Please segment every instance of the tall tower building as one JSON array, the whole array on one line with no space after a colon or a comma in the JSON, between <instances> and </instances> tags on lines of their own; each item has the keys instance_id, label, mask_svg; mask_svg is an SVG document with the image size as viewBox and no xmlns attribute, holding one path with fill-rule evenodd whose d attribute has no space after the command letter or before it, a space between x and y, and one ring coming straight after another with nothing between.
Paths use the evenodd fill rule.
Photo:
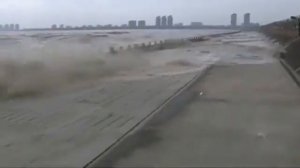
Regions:
<instances>
[{"instance_id":1,"label":"tall tower building","mask_svg":"<svg viewBox=\"0 0 300 168\"><path fill-rule=\"evenodd\" d=\"M161 18L162 17L158 16L156 18L156 27L161 27Z\"/></svg>"},{"instance_id":2,"label":"tall tower building","mask_svg":"<svg viewBox=\"0 0 300 168\"><path fill-rule=\"evenodd\" d=\"M9 25L7 24L4 25L4 30L7 30L5 31L9 30Z\"/></svg>"},{"instance_id":3,"label":"tall tower building","mask_svg":"<svg viewBox=\"0 0 300 168\"><path fill-rule=\"evenodd\" d=\"M244 16L244 26L249 26L251 22L250 16L251 18L250 13L246 13Z\"/></svg>"},{"instance_id":4,"label":"tall tower building","mask_svg":"<svg viewBox=\"0 0 300 168\"><path fill-rule=\"evenodd\" d=\"M168 17L164 16L163 15L162 20L161 26L163 27L167 27L167 18Z\"/></svg>"},{"instance_id":5,"label":"tall tower building","mask_svg":"<svg viewBox=\"0 0 300 168\"><path fill-rule=\"evenodd\" d=\"M168 17L167 21L168 27L173 27L173 16L171 15L169 16Z\"/></svg>"},{"instance_id":6,"label":"tall tower building","mask_svg":"<svg viewBox=\"0 0 300 168\"><path fill-rule=\"evenodd\" d=\"M146 26L146 21L145 20L142 20L138 21L138 27L141 28L145 28Z\"/></svg>"},{"instance_id":7,"label":"tall tower building","mask_svg":"<svg viewBox=\"0 0 300 168\"><path fill-rule=\"evenodd\" d=\"M136 28L137 26L137 21L135 20L130 20L128 23L128 27L131 28Z\"/></svg>"},{"instance_id":8,"label":"tall tower building","mask_svg":"<svg viewBox=\"0 0 300 168\"><path fill-rule=\"evenodd\" d=\"M59 29L64 29L64 25L62 23L59 27Z\"/></svg>"},{"instance_id":9,"label":"tall tower building","mask_svg":"<svg viewBox=\"0 0 300 168\"><path fill-rule=\"evenodd\" d=\"M231 25L232 27L236 27L237 25L237 14L235 13L231 15Z\"/></svg>"},{"instance_id":10,"label":"tall tower building","mask_svg":"<svg viewBox=\"0 0 300 168\"><path fill-rule=\"evenodd\" d=\"M20 25L19 24L15 24L15 30L18 31L20 30Z\"/></svg>"},{"instance_id":11,"label":"tall tower building","mask_svg":"<svg viewBox=\"0 0 300 168\"><path fill-rule=\"evenodd\" d=\"M9 26L9 30L12 31L14 31L14 24L10 24Z\"/></svg>"},{"instance_id":12,"label":"tall tower building","mask_svg":"<svg viewBox=\"0 0 300 168\"><path fill-rule=\"evenodd\" d=\"M57 30L57 25L55 24L54 23L51 27L51 29L55 30L56 28Z\"/></svg>"}]
</instances>

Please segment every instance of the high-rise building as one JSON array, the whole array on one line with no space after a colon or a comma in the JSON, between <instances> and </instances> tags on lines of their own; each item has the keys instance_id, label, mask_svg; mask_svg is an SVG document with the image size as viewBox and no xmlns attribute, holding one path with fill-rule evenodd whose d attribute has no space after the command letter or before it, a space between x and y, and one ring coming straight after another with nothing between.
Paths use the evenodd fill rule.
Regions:
<instances>
[{"instance_id":1,"label":"high-rise building","mask_svg":"<svg viewBox=\"0 0 300 168\"><path fill-rule=\"evenodd\" d=\"M15 30L18 31L20 30L20 25L19 24L15 24Z\"/></svg>"},{"instance_id":2,"label":"high-rise building","mask_svg":"<svg viewBox=\"0 0 300 168\"><path fill-rule=\"evenodd\" d=\"M142 20L138 21L138 27L141 28L145 28L146 26L146 21L145 20Z\"/></svg>"},{"instance_id":3,"label":"high-rise building","mask_svg":"<svg viewBox=\"0 0 300 168\"><path fill-rule=\"evenodd\" d=\"M14 24L10 24L9 26L9 30L12 31L14 31Z\"/></svg>"},{"instance_id":4,"label":"high-rise building","mask_svg":"<svg viewBox=\"0 0 300 168\"><path fill-rule=\"evenodd\" d=\"M3 25L0 25L0 31L3 30Z\"/></svg>"},{"instance_id":5,"label":"high-rise building","mask_svg":"<svg viewBox=\"0 0 300 168\"><path fill-rule=\"evenodd\" d=\"M57 25L55 24L54 23L51 27L51 29L55 30L56 28L57 30Z\"/></svg>"},{"instance_id":6,"label":"high-rise building","mask_svg":"<svg viewBox=\"0 0 300 168\"><path fill-rule=\"evenodd\" d=\"M133 20L130 20L128 23L129 28L136 28L137 26L137 21Z\"/></svg>"},{"instance_id":7,"label":"high-rise building","mask_svg":"<svg viewBox=\"0 0 300 168\"><path fill-rule=\"evenodd\" d=\"M62 23L59 27L59 29L64 29L64 25Z\"/></svg>"},{"instance_id":8,"label":"high-rise building","mask_svg":"<svg viewBox=\"0 0 300 168\"><path fill-rule=\"evenodd\" d=\"M161 27L161 18L162 17L158 16L156 18L156 27Z\"/></svg>"},{"instance_id":9,"label":"high-rise building","mask_svg":"<svg viewBox=\"0 0 300 168\"><path fill-rule=\"evenodd\" d=\"M167 27L167 18L168 17L164 16L162 18L161 26L163 27Z\"/></svg>"},{"instance_id":10,"label":"high-rise building","mask_svg":"<svg viewBox=\"0 0 300 168\"><path fill-rule=\"evenodd\" d=\"M173 16L171 14L169 17L168 15L167 21L168 27L172 27L173 25Z\"/></svg>"},{"instance_id":11,"label":"high-rise building","mask_svg":"<svg viewBox=\"0 0 300 168\"><path fill-rule=\"evenodd\" d=\"M249 26L251 22L250 16L251 18L250 13L246 13L244 16L244 26Z\"/></svg>"},{"instance_id":12,"label":"high-rise building","mask_svg":"<svg viewBox=\"0 0 300 168\"><path fill-rule=\"evenodd\" d=\"M4 30L8 31L9 30L9 26L10 25L6 24L5 23Z\"/></svg>"},{"instance_id":13,"label":"high-rise building","mask_svg":"<svg viewBox=\"0 0 300 168\"><path fill-rule=\"evenodd\" d=\"M231 15L231 25L232 27L236 27L237 25L237 14L235 13Z\"/></svg>"}]
</instances>

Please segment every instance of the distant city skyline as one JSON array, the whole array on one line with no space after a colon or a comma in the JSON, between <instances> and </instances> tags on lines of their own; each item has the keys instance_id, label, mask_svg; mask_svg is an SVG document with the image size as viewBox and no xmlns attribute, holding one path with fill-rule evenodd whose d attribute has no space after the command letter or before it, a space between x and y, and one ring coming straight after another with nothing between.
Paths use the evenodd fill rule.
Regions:
<instances>
[{"instance_id":1,"label":"distant city skyline","mask_svg":"<svg viewBox=\"0 0 300 168\"><path fill-rule=\"evenodd\" d=\"M237 20L238 14L235 13L230 15L229 23L224 25L206 25L199 21L194 21L189 24L184 25L183 23L175 23L174 25L174 19L172 15L164 16L157 16L153 19L155 24L149 24L144 20L130 20L129 19L128 24L114 25L110 24L104 25L82 25L72 26L61 24L60 25L54 24L49 28L41 28L43 29L35 28L29 30L50 30L48 29L55 30L95 30L106 29L104 30L111 29L201 29L206 28L229 29L238 29L253 30L258 28L260 24L251 22L251 14L249 13L244 14L244 19L242 24L237 24Z\"/></svg>"},{"instance_id":2,"label":"distant city skyline","mask_svg":"<svg viewBox=\"0 0 300 168\"><path fill-rule=\"evenodd\" d=\"M85 30L108 29L127 29L125 28L132 29L184 29L189 28L193 29L204 28L240 28L245 29L251 28L251 29L259 27L260 24L251 21L251 13L245 13L243 19L243 24L237 24L237 20L239 15L236 13L230 14L229 24L219 25L210 25L204 24L200 21L193 21L189 24L184 24L180 22L178 23L174 23L173 15L157 16L154 19L154 24L149 24L144 20L128 20L128 24L114 25L113 24L101 25L100 24L94 25L90 24L86 25L78 25L74 26L62 24L53 24L49 27L41 28L35 27L29 28L25 28L25 30L50 30L48 29L55 30ZM0 23L0 31L15 31L22 30L19 24L7 24L1 25Z\"/></svg>"},{"instance_id":3,"label":"distant city skyline","mask_svg":"<svg viewBox=\"0 0 300 168\"><path fill-rule=\"evenodd\" d=\"M20 25L18 24L0 24L0 31L19 31L20 29Z\"/></svg>"},{"instance_id":4,"label":"distant city skyline","mask_svg":"<svg viewBox=\"0 0 300 168\"><path fill-rule=\"evenodd\" d=\"M250 12L253 20L262 24L288 18L291 15L300 15L299 8L300 4L299 0L223 0L143 0L145 1L137 0L58 0L1 0L0 13L0 20L4 23L18 23L26 28L37 27L49 27L55 23L73 26L80 25L107 25L105 24L119 25L126 24L129 19L144 20L148 24L154 25L156 21L152 18L157 15L166 16L171 13L175 19L173 23L181 23L188 24L194 21L200 21L207 25L228 25L228 14L237 13L241 15ZM239 16L238 24L242 23L243 19Z\"/></svg>"}]
</instances>

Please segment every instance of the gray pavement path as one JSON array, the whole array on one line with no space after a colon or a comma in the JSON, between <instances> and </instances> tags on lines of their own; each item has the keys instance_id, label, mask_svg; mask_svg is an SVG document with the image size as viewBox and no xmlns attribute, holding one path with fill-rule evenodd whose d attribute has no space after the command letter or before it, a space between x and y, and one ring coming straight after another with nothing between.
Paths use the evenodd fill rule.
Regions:
<instances>
[{"instance_id":1,"label":"gray pavement path","mask_svg":"<svg viewBox=\"0 0 300 168\"><path fill-rule=\"evenodd\" d=\"M98 85L96 88L50 97L36 99L20 100L14 100L0 103L0 130L1 134L0 145L0 167L82 167L91 161L104 151L130 130L142 120L153 112L185 85L198 75L198 72L191 72L186 74L166 76L158 76L132 80L108 81Z\"/></svg>"},{"instance_id":2,"label":"gray pavement path","mask_svg":"<svg viewBox=\"0 0 300 168\"><path fill-rule=\"evenodd\" d=\"M177 108L173 114L159 122L154 120L162 120L158 114L151 122L138 132L130 137L92 166L98 167L102 166L123 167L225 167L244 167L255 166L300 167L300 161L300 102L300 89L276 59L270 63L240 65L236 64L221 64L217 65L192 87L189 91L193 96L190 102Z\"/></svg>"}]
</instances>

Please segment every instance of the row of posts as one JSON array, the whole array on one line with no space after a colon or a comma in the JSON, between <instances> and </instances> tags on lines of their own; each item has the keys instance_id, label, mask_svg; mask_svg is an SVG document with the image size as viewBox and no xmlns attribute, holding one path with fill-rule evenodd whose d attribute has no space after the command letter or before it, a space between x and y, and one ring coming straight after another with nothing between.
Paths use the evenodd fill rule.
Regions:
<instances>
[{"instance_id":1,"label":"row of posts","mask_svg":"<svg viewBox=\"0 0 300 168\"><path fill-rule=\"evenodd\" d=\"M166 40L162 41L158 41L160 42L154 41L156 42L143 43L139 44L129 45L126 47L122 47L122 46L118 48L114 47L110 47L109 53L110 52L111 54L115 54L126 51L148 51L159 50L175 48L181 46L185 44L187 42L184 40Z\"/></svg>"},{"instance_id":2,"label":"row of posts","mask_svg":"<svg viewBox=\"0 0 300 168\"><path fill-rule=\"evenodd\" d=\"M111 54L115 54L120 53L126 51L148 51L159 50L176 48L182 46L186 45L189 42L196 42L203 41L206 39L202 36L197 36L195 37L194 37L186 39L179 39L167 40L156 42L158 41L153 42L137 44L131 45L126 46L128 47L122 47L124 46L119 47L119 48L111 46L109 50L109 51Z\"/></svg>"}]
</instances>

